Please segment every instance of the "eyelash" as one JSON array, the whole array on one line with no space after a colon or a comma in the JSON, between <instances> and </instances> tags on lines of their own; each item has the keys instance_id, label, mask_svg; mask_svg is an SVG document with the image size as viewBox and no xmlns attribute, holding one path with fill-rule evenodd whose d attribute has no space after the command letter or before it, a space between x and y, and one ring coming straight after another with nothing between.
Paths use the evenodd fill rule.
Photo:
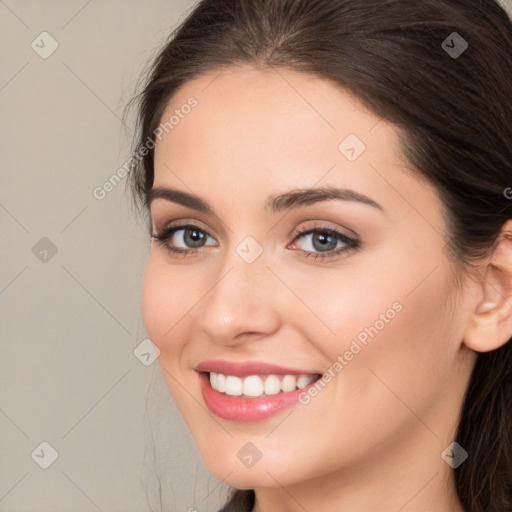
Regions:
<instances>
[{"instance_id":1,"label":"eyelash","mask_svg":"<svg viewBox=\"0 0 512 512\"><path fill-rule=\"evenodd\" d=\"M361 246L359 241L349 237L340 231L334 228L325 226L312 226L314 227L303 228L295 231L294 238L292 243L301 237L313 233L331 235L347 245L341 248L324 253L320 252L298 250L303 253L305 258L312 258L316 260L336 257L342 253L347 253L357 249ZM175 255L188 256L192 253L198 253L199 249L185 249L173 247L169 245L168 241L175 232L188 228L202 232L209 237L214 238L207 230L200 228L196 225L188 223L169 227L158 234L152 234L151 237L164 247L170 253Z\"/></svg>"}]
</instances>

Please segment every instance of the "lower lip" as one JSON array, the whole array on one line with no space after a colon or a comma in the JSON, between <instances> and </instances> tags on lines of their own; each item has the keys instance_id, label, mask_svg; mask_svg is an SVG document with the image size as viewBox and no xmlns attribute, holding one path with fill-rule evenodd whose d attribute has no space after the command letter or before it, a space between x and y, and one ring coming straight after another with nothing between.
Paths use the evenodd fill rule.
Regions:
<instances>
[{"instance_id":1,"label":"lower lip","mask_svg":"<svg viewBox=\"0 0 512 512\"><path fill-rule=\"evenodd\" d=\"M275 395L263 396L255 398L248 398L240 396L231 396L213 389L209 382L209 375L206 373L199 373L200 384L203 397L208 408L216 415L226 420L241 422L252 422L264 420L278 413L287 408L297 404L299 395L315 384L316 380L312 382L306 387L289 392L281 392Z\"/></svg>"}]
</instances>

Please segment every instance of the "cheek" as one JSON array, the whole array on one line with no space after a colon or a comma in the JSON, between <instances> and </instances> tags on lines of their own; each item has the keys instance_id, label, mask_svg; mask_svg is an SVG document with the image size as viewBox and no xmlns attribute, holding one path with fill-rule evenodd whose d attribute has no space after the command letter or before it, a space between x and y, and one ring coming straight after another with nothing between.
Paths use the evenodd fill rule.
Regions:
<instances>
[{"instance_id":1,"label":"cheek","mask_svg":"<svg viewBox=\"0 0 512 512\"><path fill-rule=\"evenodd\" d=\"M342 266L338 269L329 269L323 273L318 272L313 278L304 271L301 275L289 272L285 277L304 304L293 301L294 309L290 308L287 321L296 325L297 332L307 333L307 338L319 348L329 361L335 361L337 357L350 349L353 340L357 340L362 347L369 346L372 339L383 338L382 334L389 330L389 326L404 316L403 310L413 281L410 275L406 275L407 270L392 273L389 259L381 251L380 258L383 264L369 264L365 261L359 264ZM296 314L299 308L302 314Z\"/></svg>"},{"instance_id":2,"label":"cheek","mask_svg":"<svg viewBox=\"0 0 512 512\"><path fill-rule=\"evenodd\" d=\"M145 326L152 342L164 353L178 349L176 343L182 338L176 334L181 327L179 320L185 313L184 308L187 301L187 294L180 281L178 272L171 272L166 264L162 262L156 253L152 250L147 261L142 286L142 311Z\"/></svg>"},{"instance_id":3,"label":"cheek","mask_svg":"<svg viewBox=\"0 0 512 512\"><path fill-rule=\"evenodd\" d=\"M349 324L354 326L343 339L343 348L352 359L343 368L333 400L339 403L346 401L346 396L359 398L347 402L348 416L357 415L369 422L378 416L382 431L390 433L414 420L410 414L411 409L420 417L428 417L439 397L443 395L443 388L450 379L452 359L457 340L452 338L452 318L450 312L450 289L448 269L440 267L419 285L417 276L403 281L382 280L382 290L361 303L361 310L353 309L358 324ZM358 349L357 355L350 355Z\"/></svg>"},{"instance_id":4,"label":"cheek","mask_svg":"<svg viewBox=\"0 0 512 512\"><path fill-rule=\"evenodd\" d=\"M427 407L438 389L432 379L437 379L439 386L449 378L451 360L458 341L453 334L453 325L457 320L451 316L451 300L450 267L438 254L431 264L412 259L390 265L390 258L381 258L386 264L369 266L363 272L356 270L340 273L340 278L328 281L315 280L315 287L309 287L309 306L323 322L310 315L307 322L305 315L299 328L324 354L334 381L332 403L350 403L347 397L360 397L352 402L354 406L366 404L364 410L371 411L380 404L398 402L391 389L404 401ZM361 410L354 409L353 413L361 416Z\"/></svg>"},{"instance_id":5,"label":"cheek","mask_svg":"<svg viewBox=\"0 0 512 512\"><path fill-rule=\"evenodd\" d=\"M354 339L362 348L360 355L374 347L379 359L392 357L396 361L406 354L420 356L422 352L433 353L439 348L448 336L452 322L450 317L451 271L450 263L436 248L424 250L413 257L407 247L386 247L372 255L372 262L364 262L364 270L357 265L339 273L339 277L315 281L315 287L309 286L310 307L323 320L324 328L323 342L324 352L333 360L350 348ZM303 288L306 294L306 281ZM385 354L379 353L381 347Z\"/></svg>"},{"instance_id":6,"label":"cheek","mask_svg":"<svg viewBox=\"0 0 512 512\"><path fill-rule=\"evenodd\" d=\"M160 355L158 359L163 375L174 401L186 421L191 417L195 417L194 410L196 404L188 402L188 393L183 393L184 378L181 373L183 365L184 349L191 331L188 321L193 304L198 299L193 292L194 286L187 286L187 281L179 269L172 269L162 256L153 251L149 256L145 269L142 288L142 308L144 323L150 339L160 349Z\"/></svg>"}]
</instances>

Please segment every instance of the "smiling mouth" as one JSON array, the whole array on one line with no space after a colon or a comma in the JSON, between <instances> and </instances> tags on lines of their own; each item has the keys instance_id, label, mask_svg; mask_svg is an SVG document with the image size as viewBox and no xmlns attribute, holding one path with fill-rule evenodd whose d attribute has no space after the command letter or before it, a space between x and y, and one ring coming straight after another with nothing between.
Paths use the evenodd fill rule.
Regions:
<instances>
[{"instance_id":1,"label":"smiling mouth","mask_svg":"<svg viewBox=\"0 0 512 512\"><path fill-rule=\"evenodd\" d=\"M249 398L255 398L292 392L304 388L310 384L315 382L321 378L321 374L302 374L298 375L288 374L258 374L242 377L214 372L204 372L210 385L214 390L229 396Z\"/></svg>"}]
</instances>

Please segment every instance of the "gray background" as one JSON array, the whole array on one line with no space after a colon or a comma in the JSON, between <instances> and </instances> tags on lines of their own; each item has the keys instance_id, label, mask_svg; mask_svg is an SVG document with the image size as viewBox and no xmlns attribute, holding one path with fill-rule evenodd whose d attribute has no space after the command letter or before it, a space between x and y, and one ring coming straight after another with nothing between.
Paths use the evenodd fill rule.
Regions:
<instances>
[{"instance_id":1,"label":"gray background","mask_svg":"<svg viewBox=\"0 0 512 512\"><path fill-rule=\"evenodd\" d=\"M165 510L185 511L194 506L199 512L216 510L221 502L219 483L204 469L191 438L172 402L157 362L147 367L132 352L146 337L140 307L141 282L149 239L144 226L131 209L123 181L102 200L95 199L92 191L103 184L130 156L130 132L121 125L122 110L134 93L141 70L194 3L190 0L109 1L4 1L0 1L0 110L0 164L1 168L0 213L1 258L0 297L1 352L0 363L0 511L10 512L146 511L159 506L157 471L161 478ZM48 36L38 37L45 30L58 42L58 49L44 60L30 45L35 40L39 51L51 49ZM52 456L44 446L31 455L45 440L59 453L56 461L45 470L37 463ZM39 241L45 236L58 250L53 256L49 241Z\"/></svg>"},{"instance_id":2,"label":"gray background","mask_svg":"<svg viewBox=\"0 0 512 512\"><path fill-rule=\"evenodd\" d=\"M133 352L146 337L140 309L140 286L149 239L142 223L136 221L122 182L101 201L94 198L92 191L110 178L130 155L130 134L121 124L123 108L136 91L136 82L143 68L194 3L190 0L0 1L0 152L1 158L0 221L1 251L0 304L1 346L0 369L0 511L15 512L143 511L160 508L158 474L162 482L163 510L188 511L191 506L199 512L217 510L228 491L205 470L185 426L173 404L157 363L146 366ZM59 46L47 59L41 58L53 42L41 32L48 32ZM40 443L48 442L59 456L46 470L39 466L51 460L51 450ZM503 0L507 6L512 12L512 0Z\"/></svg>"}]
</instances>

